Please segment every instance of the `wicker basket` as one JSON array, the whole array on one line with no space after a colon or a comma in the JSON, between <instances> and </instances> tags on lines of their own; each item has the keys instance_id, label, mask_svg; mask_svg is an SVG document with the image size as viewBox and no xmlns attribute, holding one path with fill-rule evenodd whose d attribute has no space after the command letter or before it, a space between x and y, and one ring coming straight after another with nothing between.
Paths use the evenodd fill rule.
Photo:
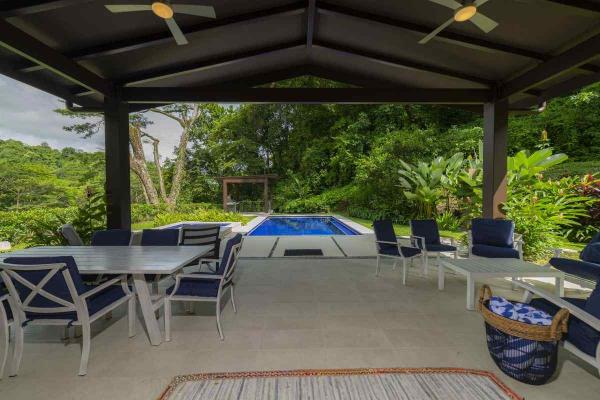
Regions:
<instances>
[{"instance_id":1,"label":"wicker basket","mask_svg":"<svg viewBox=\"0 0 600 400\"><path fill-rule=\"evenodd\" d=\"M568 310L564 309L559 310L554 317L550 326L534 325L509 319L494 313L488 308L489 300L493 295L489 286L485 285L481 288L478 307L485 320L488 350L496 365L505 373L515 379L528 384L540 385L546 383L553 375L556 369L558 347L558 343L566 332L569 315Z\"/></svg>"}]
</instances>

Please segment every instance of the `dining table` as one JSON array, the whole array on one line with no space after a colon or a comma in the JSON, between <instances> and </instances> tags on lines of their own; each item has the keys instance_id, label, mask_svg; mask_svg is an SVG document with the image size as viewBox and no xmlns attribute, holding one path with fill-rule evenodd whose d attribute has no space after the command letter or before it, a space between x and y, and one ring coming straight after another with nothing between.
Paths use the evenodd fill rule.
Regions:
<instances>
[{"instance_id":1,"label":"dining table","mask_svg":"<svg viewBox=\"0 0 600 400\"><path fill-rule=\"evenodd\" d=\"M146 279L146 275L155 275L168 276L176 273L192 262L211 252L214 246L39 246L0 254L0 260L12 257L39 257L72 256L76 262L80 275L120 275L125 274L131 277L140 306L150 343L156 346L161 344L162 337L155 311L163 305L163 296L159 294L152 295Z\"/></svg>"}]
</instances>

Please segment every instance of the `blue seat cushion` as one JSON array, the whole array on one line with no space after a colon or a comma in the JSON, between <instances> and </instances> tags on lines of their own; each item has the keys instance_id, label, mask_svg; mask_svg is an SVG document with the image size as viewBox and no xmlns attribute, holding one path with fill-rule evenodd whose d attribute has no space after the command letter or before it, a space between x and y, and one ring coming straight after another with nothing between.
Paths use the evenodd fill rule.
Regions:
<instances>
[{"instance_id":1,"label":"blue seat cushion","mask_svg":"<svg viewBox=\"0 0 600 400\"><path fill-rule=\"evenodd\" d=\"M600 332L594 329L577 318L572 316L570 316L568 324L568 330L566 339L581 351L593 357L596 355L596 349L600 340ZM559 307L544 299L533 299L530 304L535 307L544 311L554 316L559 309ZM587 300L583 299L569 298L563 298L567 301L580 308L585 310L586 306Z\"/></svg>"},{"instance_id":2,"label":"blue seat cushion","mask_svg":"<svg viewBox=\"0 0 600 400\"><path fill-rule=\"evenodd\" d=\"M182 278L178 289L175 295L182 296L207 297L217 297L220 280L204 279L190 279ZM173 285L167 289L166 294L171 295L176 285Z\"/></svg>"},{"instance_id":3,"label":"blue seat cushion","mask_svg":"<svg viewBox=\"0 0 600 400\"><path fill-rule=\"evenodd\" d=\"M479 244L499 247L512 248L514 239L514 223L509 220L499 220L479 218L473 219L471 231L472 232L473 244Z\"/></svg>"},{"instance_id":4,"label":"blue seat cushion","mask_svg":"<svg viewBox=\"0 0 600 400\"><path fill-rule=\"evenodd\" d=\"M512 248L500 247L478 244L472 247L472 253L477 256L483 257L494 258L519 258L519 253L516 249Z\"/></svg>"},{"instance_id":5,"label":"blue seat cushion","mask_svg":"<svg viewBox=\"0 0 600 400\"><path fill-rule=\"evenodd\" d=\"M457 250L458 249L454 246L443 244L427 244L427 251L438 252L453 252Z\"/></svg>"},{"instance_id":6,"label":"blue seat cushion","mask_svg":"<svg viewBox=\"0 0 600 400\"><path fill-rule=\"evenodd\" d=\"M440 238L438 226L436 221L431 219L432 220L411 220L410 223L411 231L412 235L425 238L425 242L428 248L430 244L440 244ZM420 240L419 243L420 248Z\"/></svg>"},{"instance_id":7,"label":"blue seat cushion","mask_svg":"<svg viewBox=\"0 0 600 400\"><path fill-rule=\"evenodd\" d=\"M116 229L112 229L110 230L97 231L92 235L91 242L91 246L129 246L131 239L132 230Z\"/></svg>"},{"instance_id":8,"label":"blue seat cushion","mask_svg":"<svg viewBox=\"0 0 600 400\"><path fill-rule=\"evenodd\" d=\"M93 295L86 300L89 315L92 315L126 296L121 285L119 284L110 286L96 294ZM60 319L77 320L77 316L75 312L57 313L34 313L28 312L26 315L27 319L31 320L40 319ZM93 289L98 286L86 286L88 291Z\"/></svg>"},{"instance_id":9,"label":"blue seat cushion","mask_svg":"<svg viewBox=\"0 0 600 400\"><path fill-rule=\"evenodd\" d=\"M600 280L600 264L596 264L578 260L572 259L563 258L559 258L555 257L555 258L550 259L549 263L554 267L566 273L577 276L582 278L591 280L596 281Z\"/></svg>"},{"instance_id":10,"label":"blue seat cushion","mask_svg":"<svg viewBox=\"0 0 600 400\"><path fill-rule=\"evenodd\" d=\"M380 249L379 253L383 255L387 255L401 257L401 256L409 258L417 255L421 253L421 250L417 248L401 246L402 255L399 254L398 250L398 246L390 245L385 245Z\"/></svg>"},{"instance_id":11,"label":"blue seat cushion","mask_svg":"<svg viewBox=\"0 0 600 400\"><path fill-rule=\"evenodd\" d=\"M180 232L179 229L144 229L142 233L141 244L143 246L177 246L179 243L179 236Z\"/></svg>"}]
</instances>

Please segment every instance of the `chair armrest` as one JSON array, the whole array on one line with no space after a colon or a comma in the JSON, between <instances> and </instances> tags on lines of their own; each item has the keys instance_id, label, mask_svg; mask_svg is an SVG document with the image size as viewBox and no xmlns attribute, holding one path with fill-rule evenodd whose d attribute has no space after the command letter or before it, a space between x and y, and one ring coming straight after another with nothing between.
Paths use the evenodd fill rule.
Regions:
<instances>
[{"instance_id":1,"label":"chair armrest","mask_svg":"<svg viewBox=\"0 0 600 400\"><path fill-rule=\"evenodd\" d=\"M413 235L410 235L410 241L413 248L416 242L416 248L418 248L426 250L426 244L425 237ZM422 246L423 247L420 247L419 242L419 240Z\"/></svg>"},{"instance_id":2,"label":"chair armrest","mask_svg":"<svg viewBox=\"0 0 600 400\"><path fill-rule=\"evenodd\" d=\"M396 242L384 241L377 241L377 240L374 242L378 243L387 244L398 245L398 244L397 240Z\"/></svg>"},{"instance_id":3,"label":"chair armrest","mask_svg":"<svg viewBox=\"0 0 600 400\"><path fill-rule=\"evenodd\" d=\"M222 262L222 258L200 258L198 264L214 262Z\"/></svg>"},{"instance_id":4,"label":"chair armrest","mask_svg":"<svg viewBox=\"0 0 600 400\"><path fill-rule=\"evenodd\" d=\"M514 284L522 288L526 291L545 299L559 307L567 309L569 313L594 329L600 332L600 319L593 316L584 310L565 300L559 297L555 296L526 283L518 281L513 281Z\"/></svg>"},{"instance_id":5,"label":"chair armrest","mask_svg":"<svg viewBox=\"0 0 600 400\"><path fill-rule=\"evenodd\" d=\"M555 248L554 250L553 248L553 257L558 258L560 257L563 251L563 250L559 248Z\"/></svg>"},{"instance_id":6,"label":"chair armrest","mask_svg":"<svg viewBox=\"0 0 600 400\"><path fill-rule=\"evenodd\" d=\"M180 280L184 278L187 279L208 280L219 280L224 278L224 276L222 275L207 274L201 273L197 273L193 274L179 274L175 276L176 280Z\"/></svg>"},{"instance_id":7,"label":"chair armrest","mask_svg":"<svg viewBox=\"0 0 600 400\"><path fill-rule=\"evenodd\" d=\"M91 290L87 291L80 296L83 300L89 297L102 291L108 287L120 282L127 282L127 275L121 275L117 277L109 280Z\"/></svg>"}]
</instances>

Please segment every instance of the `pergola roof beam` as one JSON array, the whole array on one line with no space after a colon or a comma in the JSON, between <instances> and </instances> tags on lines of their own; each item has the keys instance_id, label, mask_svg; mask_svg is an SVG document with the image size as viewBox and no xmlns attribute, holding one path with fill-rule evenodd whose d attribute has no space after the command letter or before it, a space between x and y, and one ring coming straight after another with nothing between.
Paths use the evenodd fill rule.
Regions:
<instances>
[{"instance_id":1,"label":"pergola roof beam","mask_svg":"<svg viewBox=\"0 0 600 400\"><path fill-rule=\"evenodd\" d=\"M113 93L113 85L108 81L85 68L41 42L5 21L0 19L0 46L5 48L37 64L42 65L57 74L70 81L86 88L110 97Z\"/></svg>"},{"instance_id":2,"label":"pergola roof beam","mask_svg":"<svg viewBox=\"0 0 600 400\"><path fill-rule=\"evenodd\" d=\"M306 45L309 50L312 47L316 26L316 20L317 16L316 7L316 0L308 0L308 5L306 10L307 18L306 41Z\"/></svg>"},{"instance_id":3,"label":"pergola roof beam","mask_svg":"<svg viewBox=\"0 0 600 400\"><path fill-rule=\"evenodd\" d=\"M208 103L214 102L223 103L275 103L298 104L327 104L331 103L344 104L418 103L423 104L481 104L490 100L492 96L491 91L478 89L402 89L395 88L381 89L364 89L344 88L334 89L320 88L316 89L294 88L252 88L248 89L236 88L213 88L201 87L197 88L127 87L122 89L123 100L132 103L158 103L175 102Z\"/></svg>"},{"instance_id":4,"label":"pergola roof beam","mask_svg":"<svg viewBox=\"0 0 600 400\"><path fill-rule=\"evenodd\" d=\"M9 17L20 16L53 10L74 5L80 5L84 3L88 3L95 0L22 0L17 2L9 1L3 2L6 4L0 4L0 17L7 18Z\"/></svg>"},{"instance_id":5,"label":"pergola roof beam","mask_svg":"<svg viewBox=\"0 0 600 400\"><path fill-rule=\"evenodd\" d=\"M600 13L600 3L590 1L586 0L546 0L548 1L559 4L593 12Z\"/></svg>"},{"instance_id":6,"label":"pergola roof beam","mask_svg":"<svg viewBox=\"0 0 600 400\"><path fill-rule=\"evenodd\" d=\"M600 46L600 34L598 34L528 71L516 78L502 85L499 90L498 97L505 98L518 93L523 92L579 66L599 56Z\"/></svg>"},{"instance_id":7,"label":"pergola roof beam","mask_svg":"<svg viewBox=\"0 0 600 400\"><path fill-rule=\"evenodd\" d=\"M487 86L493 85L494 81L484 78L475 76L443 67L422 63L399 57L377 53L364 49L359 50L349 46L316 39L312 45L343 53L368 59L377 63L391 65L398 67L429 72L476 83Z\"/></svg>"},{"instance_id":8,"label":"pergola roof beam","mask_svg":"<svg viewBox=\"0 0 600 400\"><path fill-rule=\"evenodd\" d=\"M66 52L65 55L77 61L85 60L105 56L118 54L150 47L172 42L173 38L169 31L162 32L118 41L113 41L82 49ZM213 29L236 24L241 23L255 22L267 18L282 16L298 15L304 13L306 9L306 2L297 2L291 4L243 14L222 18L187 27L182 27L182 32L186 35L192 35ZM23 72L31 72L41 69L37 66L22 66Z\"/></svg>"}]
</instances>

